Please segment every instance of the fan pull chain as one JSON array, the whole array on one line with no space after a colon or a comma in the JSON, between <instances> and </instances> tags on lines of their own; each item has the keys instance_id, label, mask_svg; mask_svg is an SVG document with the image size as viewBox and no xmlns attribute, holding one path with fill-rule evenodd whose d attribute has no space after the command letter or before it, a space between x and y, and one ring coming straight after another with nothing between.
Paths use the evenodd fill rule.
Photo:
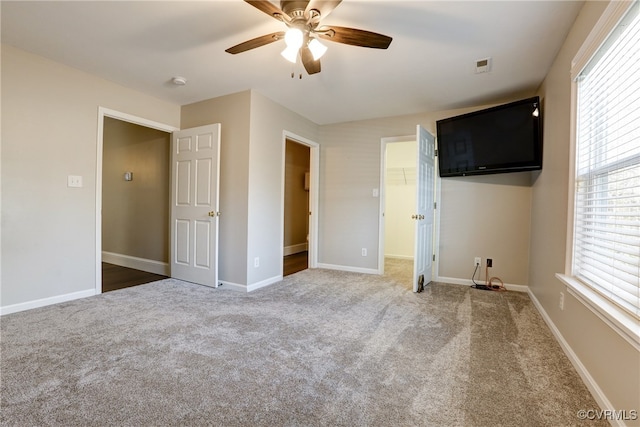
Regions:
<instances>
[{"instance_id":1,"label":"fan pull chain","mask_svg":"<svg viewBox=\"0 0 640 427\"><path fill-rule=\"evenodd\" d=\"M291 78L294 79L295 77L296 72L295 68L296 68L298 64L297 60L295 64L292 64ZM299 76L300 81L302 78L302 74L300 71Z\"/></svg>"}]
</instances>

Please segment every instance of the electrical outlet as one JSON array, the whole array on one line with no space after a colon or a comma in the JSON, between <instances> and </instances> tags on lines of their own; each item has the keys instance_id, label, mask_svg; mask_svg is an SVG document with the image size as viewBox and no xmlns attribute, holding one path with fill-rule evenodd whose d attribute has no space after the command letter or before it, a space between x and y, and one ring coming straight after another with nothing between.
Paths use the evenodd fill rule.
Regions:
<instances>
[{"instance_id":1,"label":"electrical outlet","mask_svg":"<svg viewBox=\"0 0 640 427\"><path fill-rule=\"evenodd\" d=\"M486 263L487 263L487 267L492 267L492 260L491 258L487 258Z\"/></svg>"},{"instance_id":2,"label":"electrical outlet","mask_svg":"<svg viewBox=\"0 0 640 427\"><path fill-rule=\"evenodd\" d=\"M68 177L67 186L69 187L73 187L78 188L83 187L83 180L82 176L70 175Z\"/></svg>"},{"instance_id":3,"label":"electrical outlet","mask_svg":"<svg viewBox=\"0 0 640 427\"><path fill-rule=\"evenodd\" d=\"M477 266L481 266L482 262L482 261L481 257L475 257L474 260L474 267Z\"/></svg>"},{"instance_id":4,"label":"electrical outlet","mask_svg":"<svg viewBox=\"0 0 640 427\"><path fill-rule=\"evenodd\" d=\"M564 310L564 293L562 292L560 292L559 302L559 306L560 310Z\"/></svg>"},{"instance_id":5,"label":"electrical outlet","mask_svg":"<svg viewBox=\"0 0 640 427\"><path fill-rule=\"evenodd\" d=\"M257 268L259 267L260 263L260 259L259 257L255 257L254 260L254 267Z\"/></svg>"},{"instance_id":6,"label":"electrical outlet","mask_svg":"<svg viewBox=\"0 0 640 427\"><path fill-rule=\"evenodd\" d=\"M362 248L362 256L365 257L367 256L367 250L366 248Z\"/></svg>"}]
</instances>

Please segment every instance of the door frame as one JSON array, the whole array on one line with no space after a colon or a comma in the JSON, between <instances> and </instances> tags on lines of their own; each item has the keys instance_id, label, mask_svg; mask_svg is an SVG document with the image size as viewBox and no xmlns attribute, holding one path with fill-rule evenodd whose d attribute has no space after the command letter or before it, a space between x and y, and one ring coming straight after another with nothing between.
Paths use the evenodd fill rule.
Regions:
<instances>
[{"instance_id":1,"label":"door frame","mask_svg":"<svg viewBox=\"0 0 640 427\"><path fill-rule=\"evenodd\" d=\"M387 144L401 142L416 141L416 134L402 136L381 138L380 153L380 161L379 214L379 226L378 233L379 237L378 248L378 265L377 274L384 275L385 221L386 181L385 177L386 167L386 152ZM439 176L437 172L437 153L436 155L436 172L434 176L435 188L434 200L436 203L436 207L434 215L433 252L436 260L433 264L433 269L432 274L434 281L438 276L439 253L440 227L440 204L441 188ZM437 147L437 136L436 138L436 149Z\"/></svg>"},{"instance_id":2,"label":"door frame","mask_svg":"<svg viewBox=\"0 0 640 427\"><path fill-rule=\"evenodd\" d=\"M286 141L290 140L296 143L306 146L310 148L310 153L309 212L311 212L309 219L308 263L308 268L317 268L318 258L318 218L319 196L319 154L320 145L313 141L295 134L289 131L283 130L282 147L281 196L280 204L281 210L281 219L280 223L281 227L279 247L280 253L280 274L283 270L284 248L284 207L286 155Z\"/></svg>"},{"instance_id":3,"label":"door frame","mask_svg":"<svg viewBox=\"0 0 640 427\"><path fill-rule=\"evenodd\" d=\"M99 106L98 109L96 170L96 187L95 191L96 197L95 222L96 233L95 266L95 294L102 294L102 174L103 170L104 128L104 118L107 117L166 132L170 134L181 129L174 126L150 120L122 112Z\"/></svg>"}]
</instances>

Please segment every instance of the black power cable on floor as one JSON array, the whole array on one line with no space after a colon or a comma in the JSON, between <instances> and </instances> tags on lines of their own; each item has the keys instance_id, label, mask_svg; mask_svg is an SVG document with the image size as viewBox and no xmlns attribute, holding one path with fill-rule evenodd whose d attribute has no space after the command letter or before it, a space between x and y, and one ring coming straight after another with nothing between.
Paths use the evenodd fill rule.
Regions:
<instances>
[{"instance_id":1,"label":"black power cable on floor","mask_svg":"<svg viewBox=\"0 0 640 427\"><path fill-rule=\"evenodd\" d=\"M473 284L471 287L476 289L485 290L489 290L491 289L487 286L483 284L476 283L475 281L475 277L478 270L479 266L480 265L476 264L472 277L472 280Z\"/></svg>"}]
</instances>

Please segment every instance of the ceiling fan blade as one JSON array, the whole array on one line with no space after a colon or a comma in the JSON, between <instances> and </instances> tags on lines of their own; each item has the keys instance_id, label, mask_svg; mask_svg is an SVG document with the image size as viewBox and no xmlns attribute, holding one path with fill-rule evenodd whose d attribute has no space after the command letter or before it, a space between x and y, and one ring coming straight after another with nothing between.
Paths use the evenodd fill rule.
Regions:
<instances>
[{"instance_id":1,"label":"ceiling fan blade","mask_svg":"<svg viewBox=\"0 0 640 427\"><path fill-rule=\"evenodd\" d=\"M316 31L316 35L323 39L339 43L370 48L387 49L391 42L392 38L384 35L368 31L351 28L335 26L323 26L321 29Z\"/></svg>"},{"instance_id":2,"label":"ceiling fan blade","mask_svg":"<svg viewBox=\"0 0 640 427\"><path fill-rule=\"evenodd\" d=\"M307 16L310 11L315 9L320 12L320 18L324 18L330 14L343 0L310 0L307 6L305 11Z\"/></svg>"},{"instance_id":3,"label":"ceiling fan blade","mask_svg":"<svg viewBox=\"0 0 640 427\"><path fill-rule=\"evenodd\" d=\"M224 50L231 54L236 54L259 47L266 45L284 38L285 31L281 31L261 36L244 42Z\"/></svg>"},{"instance_id":4,"label":"ceiling fan blade","mask_svg":"<svg viewBox=\"0 0 640 427\"><path fill-rule=\"evenodd\" d=\"M290 22L291 18L283 11L268 0L243 0L249 4L268 15L275 18L279 20L283 20L286 22Z\"/></svg>"},{"instance_id":5,"label":"ceiling fan blade","mask_svg":"<svg viewBox=\"0 0 640 427\"><path fill-rule=\"evenodd\" d=\"M320 60L314 60L312 53L308 46L301 47L300 53L301 59L305 69L309 75L315 74L320 72L321 70Z\"/></svg>"}]
</instances>

